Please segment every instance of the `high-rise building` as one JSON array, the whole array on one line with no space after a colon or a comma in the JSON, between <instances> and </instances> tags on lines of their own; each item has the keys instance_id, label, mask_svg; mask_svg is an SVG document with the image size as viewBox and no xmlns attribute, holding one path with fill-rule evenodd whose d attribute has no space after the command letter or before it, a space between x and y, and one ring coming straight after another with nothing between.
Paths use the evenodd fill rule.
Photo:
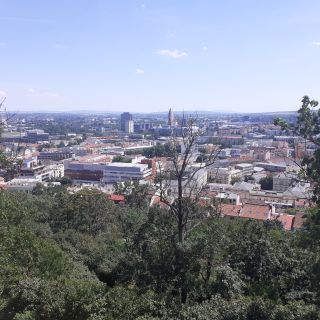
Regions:
<instances>
[{"instance_id":1,"label":"high-rise building","mask_svg":"<svg viewBox=\"0 0 320 320\"><path fill-rule=\"evenodd\" d=\"M127 132L126 129L126 122L131 121L132 121L132 127L133 125L133 119L132 115L128 112L125 112L121 114L120 119L120 130L123 131ZM129 123L128 125L127 123L127 128L130 127Z\"/></svg>"},{"instance_id":2,"label":"high-rise building","mask_svg":"<svg viewBox=\"0 0 320 320\"><path fill-rule=\"evenodd\" d=\"M174 117L172 109L170 107L168 115L168 125L170 126L174 125Z\"/></svg>"},{"instance_id":3,"label":"high-rise building","mask_svg":"<svg viewBox=\"0 0 320 320\"><path fill-rule=\"evenodd\" d=\"M182 127L186 127L187 125L187 119L186 121L184 110L183 111L182 119L181 123Z\"/></svg>"},{"instance_id":4,"label":"high-rise building","mask_svg":"<svg viewBox=\"0 0 320 320\"><path fill-rule=\"evenodd\" d=\"M125 123L125 130L123 130L127 133L133 133L134 131L134 124L133 120L126 120Z\"/></svg>"}]
</instances>

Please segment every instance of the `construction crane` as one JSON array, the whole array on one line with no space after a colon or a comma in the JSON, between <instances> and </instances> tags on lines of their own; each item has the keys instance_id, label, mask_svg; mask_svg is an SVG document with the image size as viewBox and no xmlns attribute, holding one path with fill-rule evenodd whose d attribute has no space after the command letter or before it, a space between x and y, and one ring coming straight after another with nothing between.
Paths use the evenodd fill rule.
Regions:
<instances>
[{"instance_id":1,"label":"construction crane","mask_svg":"<svg viewBox=\"0 0 320 320\"><path fill-rule=\"evenodd\" d=\"M2 108L3 104L6 99L6 97L4 97L1 102L0 105L0 110Z\"/></svg>"},{"instance_id":2,"label":"construction crane","mask_svg":"<svg viewBox=\"0 0 320 320\"><path fill-rule=\"evenodd\" d=\"M6 108L5 108L2 110L3 105L6 99L6 97L4 97L0 103L0 125L5 125L6 123L6 119L2 117L2 114L4 114L6 118Z\"/></svg>"}]
</instances>

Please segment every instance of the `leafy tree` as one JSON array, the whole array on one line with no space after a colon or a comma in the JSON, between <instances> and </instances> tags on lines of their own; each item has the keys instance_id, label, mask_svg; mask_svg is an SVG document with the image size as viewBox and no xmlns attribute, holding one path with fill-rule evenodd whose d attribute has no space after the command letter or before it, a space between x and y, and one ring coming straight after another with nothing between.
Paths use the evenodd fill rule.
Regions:
<instances>
[{"instance_id":1,"label":"leafy tree","mask_svg":"<svg viewBox=\"0 0 320 320\"><path fill-rule=\"evenodd\" d=\"M74 229L83 232L87 232L92 235L96 235L105 228L108 220L112 214L113 209L113 205L106 199L106 195L104 193L94 190L84 189L68 196L67 203L59 218L62 226L70 229Z\"/></svg>"},{"instance_id":2,"label":"leafy tree","mask_svg":"<svg viewBox=\"0 0 320 320\"><path fill-rule=\"evenodd\" d=\"M128 163L132 162L132 159L131 158L120 155L113 157L112 162L119 162Z\"/></svg>"},{"instance_id":3,"label":"leafy tree","mask_svg":"<svg viewBox=\"0 0 320 320\"><path fill-rule=\"evenodd\" d=\"M170 146L167 142L166 144L158 144L151 148L147 148L143 149L143 155L148 158L159 157L163 157L170 156L171 152L170 150Z\"/></svg>"},{"instance_id":4,"label":"leafy tree","mask_svg":"<svg viewBox=\"0 0 320 320\"><path fill-rule=\"evenodd\" d=\"M259 181L260 186L261 184L261 189L264 190L272 190L273 188L273 180L272 176L267 176L263 178L262 177Z\"/></svg>"},{"instance_id":5,"label":"leafy tree","mask_svg":"<svg viewBox=\"0 0 320 320\"><path fill-rule=\"evenodd\" d=\"M239 177L232 177L231 182L232 186L233 185L237 182L241 182L243 180Z\"/></svg>"},{"instance_id":6,"label":"leafy tree","mask_svg":"<svg viewBox=\"0 0 320 320\"><path fill-rule=\"evenodd\" d=\"M279 118L274 119L274 124L280 126L284 130L289 130L295 134L308 141L312 143L318 147L313 156L308 157L306 154L301 164L301 177L305 179L313 182L314 186L314 199L319 205L320 203L320 157L320 153L319 149L320 145L320 109L316 110L319 101L311 100L308 96L304 96L302 100L302 105L298 111L298 115L296 123L292 124L288 123Z\"/></svg>"},{"instance_id":7,"label":"leafy tree","mask_svg":"<svg viewBox=\"0 0 320 320\"><path fill-rule=\"evenodd\" d=\"M298 111L298 115L296 123L288 123L279 118L274 120L274 124L280 126L282 130L289 130L300 137L306 142L312 143L316 146L316 150L312 156L304 155L304 157L300 164L300 178L304 181L308 181L312 183L313 189L313 200L317 205L317 207L312 209L307 216L306 226L308 231L308 233L304 235L305 242L312 246L318 246L320 242L319 232L320 228L320 152L320 109L317 109L318 105L318 101L312 100L307 96L302 97L302 104Z\"/></svg>"}]
</instances>

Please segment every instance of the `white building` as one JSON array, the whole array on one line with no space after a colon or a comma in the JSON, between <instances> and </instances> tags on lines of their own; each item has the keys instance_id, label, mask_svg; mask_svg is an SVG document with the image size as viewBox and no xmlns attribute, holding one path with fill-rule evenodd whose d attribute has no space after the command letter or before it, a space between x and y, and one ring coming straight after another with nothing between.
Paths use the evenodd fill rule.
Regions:
<instances>
[{"instance_id":1,"label":"white building","mask_svg":"<svg viewBox=\"0 0 320 320\"><path fill-rule=\"evenodd\" d=\"M10 191L19 192L25 192L29 193L33 191L33 189L38 185L36 184L41 184L45 186L53 185L54 186L60 185L60 183L58 182L54 182L50 183L44 182L39 179L35 178L27 178L19 177L14 179L13 179L6 184L6 189Z\"/></svg>"},{"instance_id":2,"label":"white building","mask_svg":"<svg viewBox=\"0 0 320 320\"><path fill-rule=\"evenodd\" d=\"M134 124L133 120L126 120L125 123L125 132L128 133L133 133L134 131Z\"/></svg>"},{"instance_id":3,"label":"white building","mask_svg":"<svg viewBox=\"0 0 320 320\"><path fill-rule=\"evenodd\" d=\"M64 163L58 163L56 164L50 165L46 167L49 171L52 171L52 177L56 179L56 178L60 178L64 177Z\"/></svg>"},{"instance_id":4,"label":"white building","mask_svg":"<svg viewBox=\"0 0 320 320\"><path fill-rule=\"evenodd\" d=\"M148 164L126 163L114 162L109 164L104 167L103 176L102 182L107 183L113 183L126 181L130 180L135 181L143 180L149 177L152 173L152 169L148 168Z\"/></svg>"},{"instance_id":5,"label":"white building","mask_svg":"<svg viewBox=\"0 0 320 320\"><path fill-rule=\"evenodd\" d=\"M207 168L208 176L217 183L226 184L230 184L232 180L233 179L238 178L242 178L243 174L242 170L240 170L232 168L219 168L209 167Z\"/></svg>"},{"instance_id":6,"label":"white building","mask_svg":"<svg viewBox=\"0 0 320 320\"><path fill-rule=\"evenodd\" d=\"M252 174L254 172L254 168L252 164L248 163L240 163L235 165L235 169L241 170L243 175L243 176L247 176Z\"/></svg>"}]
</instances>

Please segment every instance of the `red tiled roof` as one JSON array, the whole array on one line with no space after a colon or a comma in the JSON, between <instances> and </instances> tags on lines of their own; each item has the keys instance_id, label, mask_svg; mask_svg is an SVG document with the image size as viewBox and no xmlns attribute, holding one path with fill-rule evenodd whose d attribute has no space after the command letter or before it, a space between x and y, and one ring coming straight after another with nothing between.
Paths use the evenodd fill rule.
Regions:
<instances>
[{"instance_id":1,"label":"red tiled roof","mask_svg":"<svg viewBox=\"0 0 320 320\"><path fill-rule=\"evenodd\" d=\"M125 197L123 195L111 194L108 198L112 201L125 201Z\"/></svg>"},{"instance_id":2,"label":"red tiled roof","mask_svg":"<svg viewBox=\"0 0 320 320\"><path fill-rule=\"evenodd\" d=\"M254 219L263 220L267 219L269 211L269 206L263 206L246 204L242 209L241 212L240 216L244 218L250 218Z\"/></svg>"},{"instance_id":3,"label":"red tiled roof","mask_svg":"<svg viewBox=\"0 0 320 320\"><path fill-rule=\"evenodd\" d=\"M305 221L305 213L303 212L297 212L295 216L294 217L293 228L296 229L302 228Z\"/></svg>"},{"instance_id":4,"label":"red tiled roof","mask_svg":"<svg viewBox=\"0 0 320 320\"><path fill-rule=\"evenodd\" d=\"M274 220L277 220L281 222L285 230L292 230L293 225L294 221L294 216L283 214L285 215L281 215L275 218Z\"/></svg>"},{"instance_id":5,"label":"red tiled roof","mask_svg":"<svg viewBox=\"0 0 320 320\"><path fill-rule=\"evenodd\" d=\"M308 206L308 204L306 200L302 199L298 199L296 200L295 201L295 206L299 207L303 207Z\"/></svg>"},{"instance_id":6,"label":"red tiled roof","mask_svg":"<svg viewBox=\"0 0 320 320\"><path fill-rule=\"evenodd\" d=\"M241 209L241 205L223 204L221 206L221 213L225 216L239 216Z\"/></svg>"}]
</instances>

